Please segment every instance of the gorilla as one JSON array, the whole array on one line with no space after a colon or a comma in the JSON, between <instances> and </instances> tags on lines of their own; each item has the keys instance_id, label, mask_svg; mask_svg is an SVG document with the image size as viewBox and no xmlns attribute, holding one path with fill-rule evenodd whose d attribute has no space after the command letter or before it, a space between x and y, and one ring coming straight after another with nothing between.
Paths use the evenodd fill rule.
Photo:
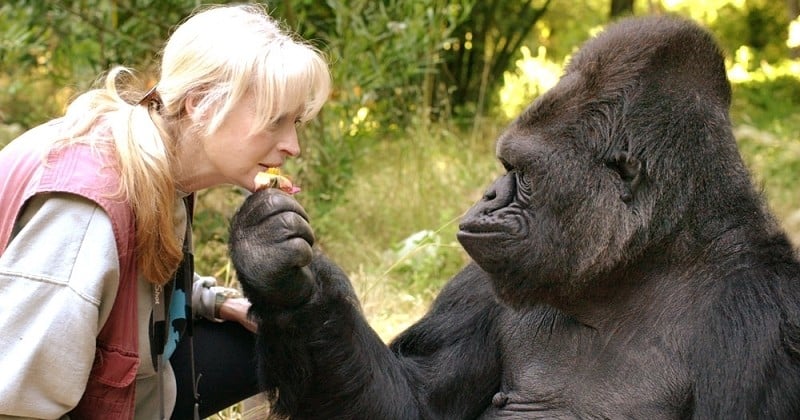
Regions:
<instances>
[{"instance_id":1,"label":"gorilla","mask_svg":"<svg viewBox=\"0 0 800 420\"><path fill-rule=\"evenodd\" d=\"M558 84L536 100L498 137L495 154L506 170L462 219L457 237L472 260L444 286L426 315L386 346L368 324L347 275L317 249L305 210L287 194L270 189L252 194L237 211L231 224L230 255L245 293L252 303L251 315L259 322L258 369L276 416L304 419L445 419L540 418L661 419L684 418L800 418L800 264L789 241L768 211L738 152L728 114L732 94L720 48L707 30L684 18L663 16L622 19L586 43L571 59Z\"/></svg>"}]
</instances>

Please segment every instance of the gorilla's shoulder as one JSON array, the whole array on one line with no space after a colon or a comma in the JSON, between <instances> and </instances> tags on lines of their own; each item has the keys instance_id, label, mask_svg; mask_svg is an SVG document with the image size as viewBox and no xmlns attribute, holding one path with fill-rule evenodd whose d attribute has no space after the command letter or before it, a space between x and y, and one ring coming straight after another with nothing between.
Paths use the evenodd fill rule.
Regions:
<instances>
[{"instance_id":1,"label":"gorilla's shoulder","mask_svg":"<svg viewBox=\"0 0 800 420\"><path fill-rule=\"evenodd\" d=\"M397 336L390 345L396 353L408 355L429 355L443 349L443 344L461 340L468 342L474 339L483 340L479 337L494 336L499 316L509 310L501 304L493 292L489 275L472 261L467 266L454 276L442 289L433 302L427 313L414 324Z\"/></svg>"},{"instance_id":2,"label":"gorilla's shoulder","mask_svg":"<svg viewBox=\"0 0 800 420\"><path fill-rule=\"evenodd\" d=\"M481 301L488 299L494 300L494 293L491 288L491 282L488 274L474 262L471 262L459 272L449 281L445 284L437 298L438 303L442 304L456 299L462 302L449 302L452 303L464 303L463 299Z\"/></svg>"}]
</instances>

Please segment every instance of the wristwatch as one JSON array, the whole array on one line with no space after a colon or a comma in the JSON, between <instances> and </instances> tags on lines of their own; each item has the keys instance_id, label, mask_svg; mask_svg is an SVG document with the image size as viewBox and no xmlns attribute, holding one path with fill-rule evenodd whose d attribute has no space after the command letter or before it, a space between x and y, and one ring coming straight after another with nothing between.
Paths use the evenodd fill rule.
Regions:
<instances>
[{"instance_id":1,"label":"wristwatch","mask_svg":"<svg viewBox=\"0 0 800 420\"><path fill-rule=\"evenodd\" d=\"M243 296L240 291L236 289L218 286L213 286L210 288L215 294L214 312L213 316L217 319L221 319L220 314L220 310L223 303L229 298L238 298Z\"/></svg>"}]
</instances>

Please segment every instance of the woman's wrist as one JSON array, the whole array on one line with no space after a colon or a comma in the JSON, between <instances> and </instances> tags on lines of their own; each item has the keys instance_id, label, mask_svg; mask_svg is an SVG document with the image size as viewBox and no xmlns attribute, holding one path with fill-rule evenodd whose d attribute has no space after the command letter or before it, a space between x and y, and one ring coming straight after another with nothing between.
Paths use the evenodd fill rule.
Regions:
<instances>
[{"instance_id":1,"label":"woman's wrist","mask_svg":"<svg viewBox=\"0 0 800 420\"><path fill-rule=\"evenodd\" d=\"M242 295L238 290L230 288L220 287L214 287L210 288L215 292L215 300L213 314L214 318L220 320L236 320L238 319L230 317L236 315L234 311L232 314L231 307L235 305L235 302L228 302L232 299L239 299Z\"/></svg>"},{"instance_id":2,"label":"woman's wrist","mask_svg":"<svg viewBox=\"0 0 800 420\"><path fill-rule=\"evenodd\" d=\"M228 298L221 304L219 314L220 318L227 321L234 321L239 323L252 332L256 333L257 329L256 324L248 318L248 314L251 304L247 298L241 297L237 298Z\"/></svg>"}]
</instances>

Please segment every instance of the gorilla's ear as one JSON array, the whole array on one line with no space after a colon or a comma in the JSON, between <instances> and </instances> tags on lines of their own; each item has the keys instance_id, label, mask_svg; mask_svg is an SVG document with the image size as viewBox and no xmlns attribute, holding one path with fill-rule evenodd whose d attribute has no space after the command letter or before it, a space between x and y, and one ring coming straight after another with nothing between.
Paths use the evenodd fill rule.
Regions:
<instances>
[{"instance_id":1,"label":"gorilla's ear","mask_svg":"<svg viewBox=\"0 0 800 420\"><path fill-rule=\"evenodd\" d=\"M642 178L643 168L643 163L638 159L626 151L620 151L614 153L605 163L607 167L616 172L620 179L621 185L620 199L627 204L632 202Z\"/></svg>"}]
</instances>

